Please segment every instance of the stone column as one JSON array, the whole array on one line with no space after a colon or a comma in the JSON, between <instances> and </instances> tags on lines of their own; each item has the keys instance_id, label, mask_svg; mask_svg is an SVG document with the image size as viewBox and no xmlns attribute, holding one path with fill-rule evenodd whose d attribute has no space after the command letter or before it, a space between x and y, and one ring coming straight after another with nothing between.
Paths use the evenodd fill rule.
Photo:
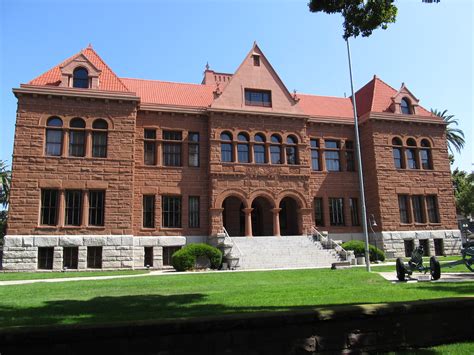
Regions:
<instances>
[{"instance_id":1,"label":"stone column","mask_svg":"<svg viewBox=\"0 0 474 355\"><path fill-rule=\"evenodd\" d=\"M63 156L68 156L69 154L68 150L69 144L69 132L67 129L63 131L62 153L60 154Z\"/></svg>"},{"instance_id":2,"label":"stone column","mask_svg":"<svg viewBox=\"0 0 474 355\"><path fill-rule=\"evenodd\" d=\"M265 143L265 158L267 163L270 164L271 164L271 160L270 147L270 143L266 142L268 143Z\"/></svg>"},{"instance_id":3,"label":"stone column","mask_svg":"<svg viewBox=\"0 0 474 355\"><path fill-rule=\"evenodd\" d=\"M92 133L90 130L86 130L88 131L85 131L85 157L92 157Z\"/></svg>"},{"instance_id":4,"label":"stone column","mask_svg":"<svg viewBox=\"0 0 474 355\"><path fill-rule=\"evenodd\" d=\"M241 211L243 211L245 215L245 236L250 237L252 237L252 224L251 213L253 209L254 208L245 208Z\"/></svg>"},{"instance_id":5,"label":"stone column","mask_svg":"<svg viewBox=\"0 0 474 355\"><path fill-rule=\"evenodd\" d=\"M273 232L274 236L280 236L280 225L279 214L281 210L281 208L274 208L270 210L273 214Z\"/></svg>"},{"instance_id":6,"label":"stone column","mask_svg":"<svg viewBox=\"0 0 474 355\"><path fill-rule=\"evenodd\" d=\"M238 162L238 143L236 142L232 142L232 162Z\"/></svg>"},{"instance_id":7,"label":"stone column","mask_svg":"<svg viewBox=\"0 0 474 355\"><path fill-rule=\"evenodd\" d=\"M53 270L62 270L63 266L63 247L56 246L54 247L53 256Z\"/></svg>"},{"instance_id":8,"label":"stone column","mask_svg":"<svg viewBox=\"0 0 474 355\"><path fill-rule=\"evenodd\" d=\"M281 147L281 161L282 165L286 165L287 163L286 149L286 145L284 144L283 144L279 147Z\"/></svg>"},{"instance_id":9,"label":"stone column","mask_svg":"<svg viewBox=\"0 0 474 355\"><path fill-rule=\"evenodd\" d=\"M65 192L64 190L60 190L59 193L59 201L58 220L58 225L59 227L63 227L65 224L65 209L66 205L65 200Z\"/></svg>"},{"instance_id":10,"label":"stone column","mask_svg":"<svg viewBox=\"0 0 474 355\"><path fill-rule=\"evenodd\" d=\"M161 166L163 165L162 152L162 143L160 142L156 142L155 145L155 153L156 155L155 160L155 164L159 166Z\"/></svg>"},{"instance_id":11,"label":"stone column","mask_svg":"<svg viewBox=\"0 0 474 355\"><path fill-rule=\"evenodd\" d=\"M215 236L222 231L223 223L223 214L224 208L210 208L209 210L210 214L210 218L209 235L211 236Z\"/></svg>"},{"instance_id":12,"label":"stone column","mask_svg":"<svg viewBox=\"0 0 474 355\"><path fill-rule=\"evenodd\" d=\"M81 224L82 226L86 226L88 225L89 213L89 191L87 190L85 191L83 191L83 199L82 218Z\"/></svg>"},{"instance_id":13,"label":"stone column","mask_svg":"<svg viewBox=\"0 0 474 355\"><path fill-rule=\"evenodd\" d=\"M254 163L254 143L249 143L249 163Z\"/></svg>"}]
</instances>

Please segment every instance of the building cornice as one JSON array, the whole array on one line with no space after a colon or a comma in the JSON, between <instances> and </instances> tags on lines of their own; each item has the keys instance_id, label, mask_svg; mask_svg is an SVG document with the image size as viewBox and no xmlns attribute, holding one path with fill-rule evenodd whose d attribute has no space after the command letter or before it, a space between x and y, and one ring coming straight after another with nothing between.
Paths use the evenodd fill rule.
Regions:
<instances>
[{"instance_id":1,"label":"building cornice","mask_svg":"<svg viewBox=\"0 0 474 355\"><path fill-rule=\"evenodd\" d=\"M140 111L155 111L159 112L180 113L201 114L205 114L207 108L201 107L178 106L162 105L150 103L140 103L139 108Z\"/></svg>"},{"instance_id":2,"label":"building cornice","mask_svg":"<svg viewBox=\"0 0 474 355\"><path fill-rule=\"evenodd\" d=\"M234 109L209 108L207 108L206 111L212 113L219 113L234 114L249 115L273 117L280 117L298 119L302 119L307 120L311 117L309 115L294 113L271 112L259 111L254 111Z\"/></svg>"},{"instance_id":3,"label":"building cornice","mask_svg":"<svg viewBox=\"0 0 474 355\"><path fill-rule=\"evenodd\" d=\"M47 95L52 96L73 97L97 99L119 100L126 101L132 101L139 102L140 98L133 92L120 92L86 89L69 88L50 86L41 86L22 84L21 83L20 88L14 88L12 90L16 97L25 94Z\"/></svg>"},{"instance_id":4,"label":"building cornice","mask_svg":"<svg viewBox=\"0 0 474 355\"><path fill-rule=\"evenodd\" d=\"M402 123L432 124L437 125L446 126L447 124L440 118L435 116L431 117L415 115L409 115L390 113L391 114L380 113L376 113L372 112L369 114L363 116L360 120L360 125L370 120L384 121Z\"/></svg>"}]
</instances>

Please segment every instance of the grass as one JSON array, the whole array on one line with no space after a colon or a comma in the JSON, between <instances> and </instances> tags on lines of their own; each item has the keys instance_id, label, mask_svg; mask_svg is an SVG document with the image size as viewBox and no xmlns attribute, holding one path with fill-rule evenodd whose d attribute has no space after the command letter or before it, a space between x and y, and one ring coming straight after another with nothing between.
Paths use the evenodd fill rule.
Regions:
<instances>
[{"instance_id":1,"label":"grass","mask_svg":"<svg viewBox=\"0 0 474 355\"><path fill-rule=\"evenodd\" d=\"M443 354L470 355L474 354L474 342L459 342L461 343L446 344L428 348L419 348L402 351L392 352L388 352L387 355L408 354L432 355L439 354Z\"/></svg>"},{"instance_id":2,"label":"grass","mask_svg":"<svg viewBox=\"0 0 474 355\"><path fill-rule=\"evenodd\" d=\"M471 272L464 264L451 267L441 268L441 275L446 272ZM373 271L378 272L388 272L392 271L395 272L395 265L371 265ZM438 259L441 265L445 264L449 262L456 261L462 259L459 257L454 258L450 257L445 258L447 259L443 258ZM423 258L423 266L429 266L429 258ZM404 261L408 263L408 258Z\"/></svg>"},{"instance_id":3,"label":"grass","mask_svg":"<svg viewBox=\"0 0 474 355\"><path fill-rule=\"evenodd\" d=\"M29 273L23 272L6 272L0 273L0 281L32 280L41 279L65 278L82 277L107 276L133 275L138 274L144 274L150 272L146 270L124 270L122 271L103 271L65 272L33 272Z\"/></svg>"},{"instance_id":4,"label":"grass","mask_svg":"<svg viewBox=\"0 0 474 355\"><path fill-rule=\"evenodd\" d=\"M419 284L407 283L393 284L388 282L376 273L369 273L359 268L342 270L334 270L322 269L255 272L215 273L199 273L106 280L51 283L41 283L0 287L0 327L63 324L91 324L141 320L187 318L249 312L295 310L333 305L350 304L382 303L451 297L474 296L474 288L472 283L429 283Z\"/></svg>"}]
</instances>

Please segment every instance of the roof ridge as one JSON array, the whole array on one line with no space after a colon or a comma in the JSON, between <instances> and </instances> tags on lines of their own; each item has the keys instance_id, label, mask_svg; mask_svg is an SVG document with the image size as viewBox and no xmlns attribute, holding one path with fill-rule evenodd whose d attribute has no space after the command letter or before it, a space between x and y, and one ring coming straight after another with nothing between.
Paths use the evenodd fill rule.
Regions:
<instances>
[{"instance_id":1,"label":"roof ridge","mask_svg":"<svg viewBox=\"0 0 474 355\"><path fill-rule=\"evenodd\" d=\"M92 47L93 46L89 46L82 50L81 49L81 54L82 52L87 50L92 51L92 52L100 61L117 79L125 89L127 91L129 91L128 87L125 85L117 75L107 64L101 57Z\"/></svg>"},{"instance_id":2,"label":"roof ridge","mask_svg":"<svg viewBox=\"0 0 474 355\"><path fill-rule=\"evenodd\" d=\"M194 83L177 82L160 80L154 79L149 79L133 78L129 78L123 77L120 79L131 80L148 81L153 82L166 83L184 85L190 85L202 87L212 87L215 85L210 85Z\"/></svg>"}]
</instances>

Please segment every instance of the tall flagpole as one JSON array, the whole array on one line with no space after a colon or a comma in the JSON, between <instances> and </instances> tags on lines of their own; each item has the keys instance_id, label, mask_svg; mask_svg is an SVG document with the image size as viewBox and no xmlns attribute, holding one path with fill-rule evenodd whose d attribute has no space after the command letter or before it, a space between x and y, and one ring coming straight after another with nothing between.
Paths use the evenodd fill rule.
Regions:
<instances>
[{"instance_id":1,"label":"tall flagpole","mask_svg":"<svg viewBox=\"0 0 474 355\"><path fill-rule=\"evenodd\" d=\"M369 243L367 225L367 218L364 186L362 166L362 162L360 150L360 142L358 124L358 120L356 104L356 100L354 90L352 71L351 56L349 42L348 38L346 40L348 57L349 65L349 70L352 96L352 100L354 119L355 140L356 150L356 157L358 169L359 185L362 213L362 222L363 232L365 239L365 254L366 268L369 273L371 271L369 253Z\"/></svg>"}]
</instances>

